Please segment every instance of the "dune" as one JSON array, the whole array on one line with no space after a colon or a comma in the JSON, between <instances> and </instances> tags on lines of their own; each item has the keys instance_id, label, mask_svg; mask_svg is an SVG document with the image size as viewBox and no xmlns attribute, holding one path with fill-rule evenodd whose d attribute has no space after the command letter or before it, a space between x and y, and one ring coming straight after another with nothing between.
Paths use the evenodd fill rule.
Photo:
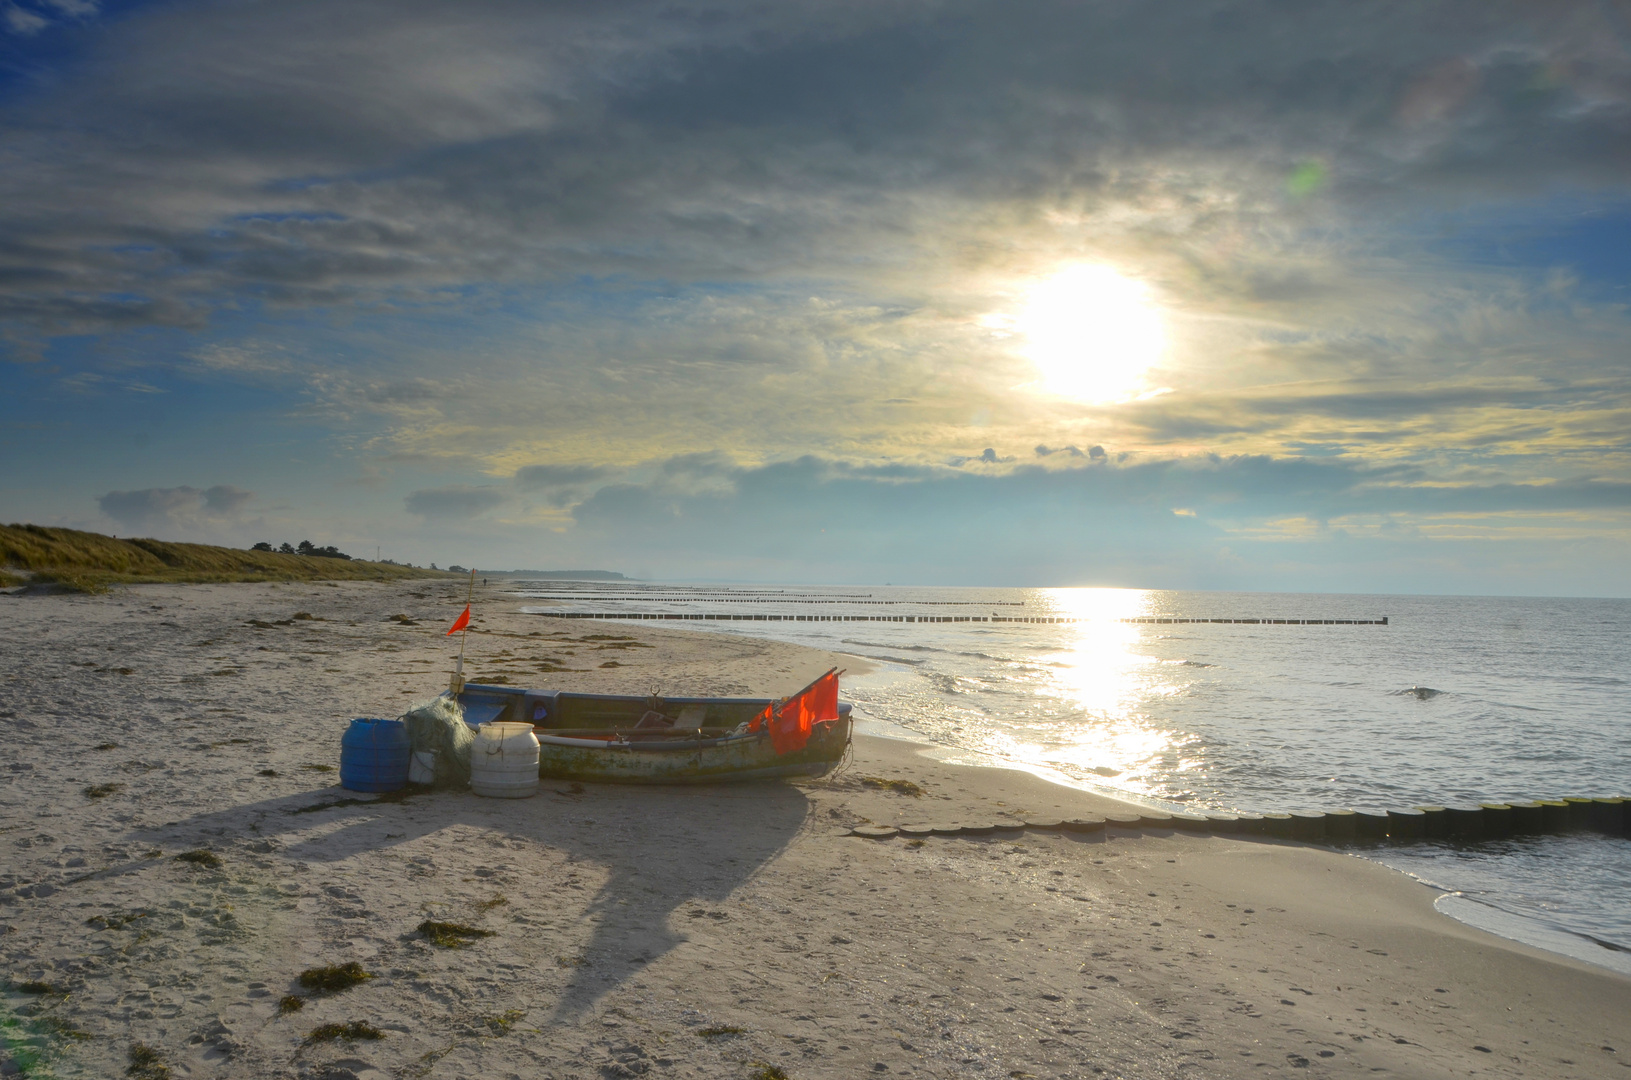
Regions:
<instances>
[{"instance_id":1,"label":"dune","mask_svg":"<svg viewBox=\"0 0 1631 1080\"><path fill-rule=\"evenodd\" d=\"M449 577L448 573L383 562L298 555L145 539L122 539L74 529L14 524L0 527L0 588L34 583L59 585L71 591L97 592L113 584L344 580L387 580Z\"/></svg>"}]
</instances>

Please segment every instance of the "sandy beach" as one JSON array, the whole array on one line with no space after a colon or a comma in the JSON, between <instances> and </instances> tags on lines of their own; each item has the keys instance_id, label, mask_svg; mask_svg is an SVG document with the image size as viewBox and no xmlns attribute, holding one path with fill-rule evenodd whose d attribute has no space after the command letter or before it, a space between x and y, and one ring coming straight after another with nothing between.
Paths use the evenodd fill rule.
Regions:
<instances>
[{"instance_id":1,"label":"sandy beach","mask_svg":"<svg viewBox=\"0 0 1631 1080\"><path fill-rule=\"evenodd\" d=\"M843 770L822 780L694 788L614 788L546 781L538 798L512 802L441 792L380 801L336 787L339 742L349 716L392 716L444 687L455 646L442 633L464 603L453 582L135 586L103 595L0 596L9 644L0 660L0 853L0 937L8 1075L346 1078L861 1077L1631 1076L1631 980L1472 929L1434 911L1435 893L1401 874L1341 852L1289 843L1130 832L863 840L852 826L1114 811L1123 805L1018 772L944 765L910 742L861 736ZM788 694L835 662L856 672L865 662L747 637L542 619L497 587L478 590L467 676L573 689L706 694ZM338 993L301 988L303 969L356 962L371 978ZM460 949L436 946L415 928L433 918L489 932ZM314 1038L324 1025L352 1025L357 1037Z\"/></svg>"}]
</instances>

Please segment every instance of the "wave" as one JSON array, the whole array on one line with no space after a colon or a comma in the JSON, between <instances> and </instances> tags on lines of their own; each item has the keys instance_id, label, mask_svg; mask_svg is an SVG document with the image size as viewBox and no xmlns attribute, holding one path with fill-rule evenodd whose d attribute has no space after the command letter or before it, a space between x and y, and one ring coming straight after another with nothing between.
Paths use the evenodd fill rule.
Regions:
<instances>
[{"instance_id":1,"label":"wave","mask_svg":"<svg viewBox=\"0 0 1631 1080\"><path fill-rule=\"evenodd\" d=\"M894 656L865 653L854 654L865 658L887 663L896 663L916 667L924 664L928 661L921 659L911 659Z\"/></svg>"},{"instance_id":2,"label":"wave","mask_svg":"<svg viewBox=\"0 0 1631 1080\"><path fill-rule=\"evenodd\" d=\"M947 653L951 650L922 645L909 645L894 643L879 643L847 638L840 641L844 644L855 645L869 648L894 649L905 651Z\"/></svg>"}]
</instances>

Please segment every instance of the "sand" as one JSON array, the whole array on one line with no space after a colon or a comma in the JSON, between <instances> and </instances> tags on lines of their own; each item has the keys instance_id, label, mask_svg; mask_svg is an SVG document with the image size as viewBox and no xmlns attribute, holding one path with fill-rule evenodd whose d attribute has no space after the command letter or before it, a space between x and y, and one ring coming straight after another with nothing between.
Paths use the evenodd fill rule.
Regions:
<instances>
[{"instance_id":1,"label":"sand","mask_svg":"<svg viewBox=\"0 0 1631 1080\"><path fill-rule=\"evenodd\" d=\"M8 644L0 658L0 942L9 1069L42 1075L123 1076L138 1042L172 1075L205 1077L918 1077L1631 1076L1631 980L1471 929L1434 911L1434 892L1371 861L1299 844L1133 833L868 840L847 834L859 822L932 822L1116 809L1118 804L1016 772L944 765L903 740L860 737L844 770L824 780L696 788L617 788L547 782L537 799L510 802L442 792L383 802L332 786L347 717L394 714L444 685L451 645L441 633L463 602L442 584L137 586L102 596L0 597ZM496 588L479 598L469 675L568 688L732 694L790 692L834 659L794 646L709 633L539 619ZM352 962L375 977L348 990L321 995L298 985L304 968ZM456 950L432 945L416 928L430 918L491 932ZM323 1024L369 1024L382 1038L310 1038ZM918 796L868 784L867 779L910 780ZM202 849L221 861L214 867L175 858Z\"/></svg>"}]
</instances>

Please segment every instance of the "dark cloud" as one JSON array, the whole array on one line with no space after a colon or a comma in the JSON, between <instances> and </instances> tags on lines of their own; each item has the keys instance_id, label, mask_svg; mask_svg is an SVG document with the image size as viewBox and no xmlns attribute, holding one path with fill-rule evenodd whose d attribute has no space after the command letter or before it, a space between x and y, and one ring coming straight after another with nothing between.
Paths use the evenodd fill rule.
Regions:
<instances>
[{"instance_id":1,"label":"dark cloud","mask_svg":"<svg viewBox=\"0 0 1631 1080\"><path fill-rule=\"evenodd\" d=\"M154 488L132 491L112 491L98 498L98 506L103 514L127 527L144 528L157 523L167 523L178 513L195 510L199 506L201 493L198 489L186 487L164 489Z\"/></svg>"},{"instance_id":2,"label":"dark cloud","mask_svg":"<svg viewBox=\"0 0 1631 1080\"><path fill-rule=\"evenodd\" d=\"M560 507L568 506L580 500L600 484L621 474L623 470L611 467L587 465L561 465L539 464L518 469L513 479L520 490L539 494L547 504Z\"/></svg>"},{"instance_id":3,"label":"dark cloud","mask_svg":"<svg viewBox=\"0 0 1631 1080\"><path fill-rule=\"evenodd\" d=\"M229 485L217 485L202 490L187 486L109 492L97 499L102 514L128 529L182 530L210 523L210 519L234 519L254 497L252 492Z\"/></svg>"},{"instance_id":4,"label":"dark cloud","mask_svg":"<svg viewBox=\"0 0 1631 1080\"><path fill-rule=\"evenodd\" d=\"M994 447L986 447L980 454L972 456L954 456L946 462L954 468L963 466L970 463L991 464L1010 464L1016 460L1013 456L1005 457L999 456Z\"/></svg>"},{"instance_id":5,"label":"dark cloud","mask_svg":"<svg viewBox=\"0 0 1631 1080\"><path fill-rule=\"evenodd\" d=\"M472 485L455 485L438 488L416 490L405 498L405 507L411 513L429 519L474 518L495 509L506 501L506 495L492 487Z\"/></svg>"},{"instance_id":6,"label":"dark cloud","mask_svg":"<svg viewBox=\"0 0 1631 1080\"><path fill-rule=\"evenodd\" d=\"M521 467L515 474L515 480L518 486L525 490L546 490L565 487L577 487L616 476L620 470L608 467L588 465L557 465L541 464Z\"/></svg>"},{"instance_id":7,"label":"dark cloud","mask_svg":"<svg viewBox=\"0 0 1631 1080\"><path fill-rule=\"evenodd\" d=\"M723 3L544 6L501 1L460 4L292 1L271 6L164 4L113 23L46 93L13 98L0 122L17 154L0 187L0 316L56 333L144 322L182 326L248 295L282 304L341 304L384 295L425 298L470 284L624 272L651 278L753 278L784 271L854 279L860 253L898 262L911 231L929 226L973 241L994 212L1011 228L1035 229L1032 206L1098 207L1191 201L1179 219L1222 213L1249 229L1313 219L1286 201L1319 196L1324 216L1430 204L1442 188L1483 195L1622 182L1631 155L1631 60L1603 43L1622 31L1600 5L1451 0L1393 7L1212 0L1175 22L1161 6L1097 3L753 6ZM1331 289L1299 269L1243 276L1247 295L1300 301ZM1316 181L1287 181L1317 159Z\"/></svg>"},{"instance_id":8,"label":"dark cloud","mask_svg":"<svg viewBox=\"0 0 1631 1080\"><path fill-rule=\"evenodd\" d=\"M206 512L218 515L233 515L242 510L253 497L253 493L230 485L216 485L204 490L201 494Z\"/></svg>"}]
</instances>

